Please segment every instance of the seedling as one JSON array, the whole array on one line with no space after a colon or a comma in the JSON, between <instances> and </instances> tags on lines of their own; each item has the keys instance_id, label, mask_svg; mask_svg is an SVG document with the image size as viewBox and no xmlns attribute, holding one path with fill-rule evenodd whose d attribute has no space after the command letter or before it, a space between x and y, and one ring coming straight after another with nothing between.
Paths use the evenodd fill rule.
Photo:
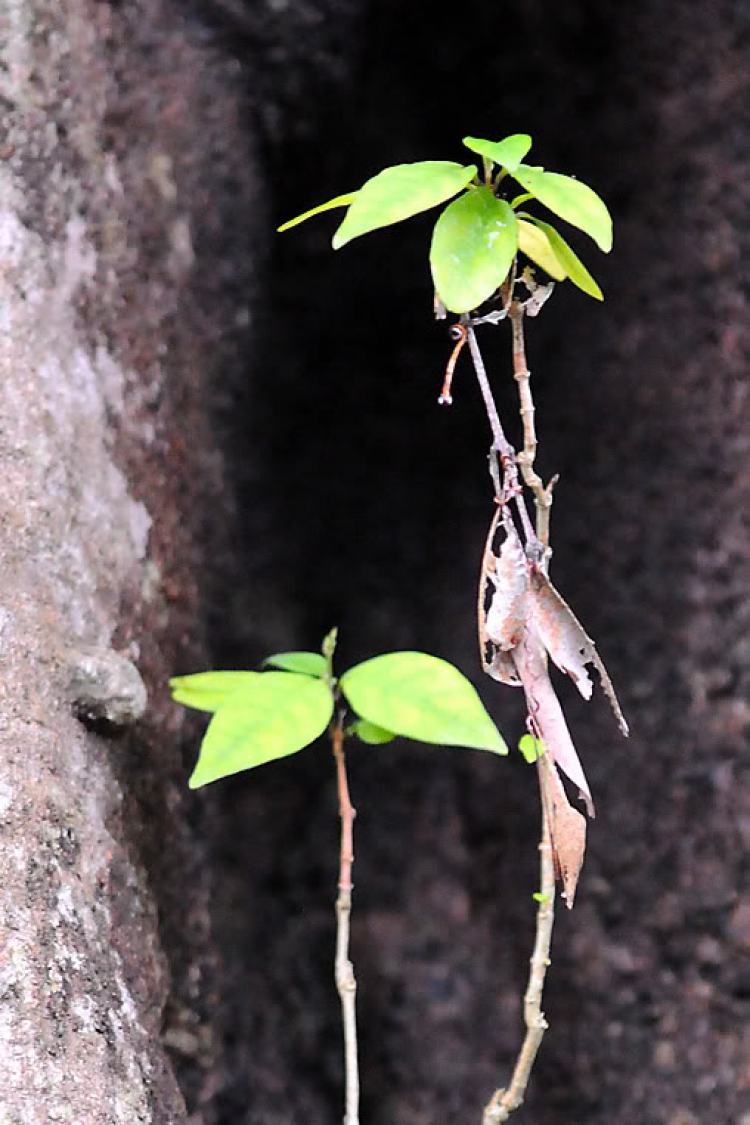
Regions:
<instances>
[{"instance_id":1,"label":"seedling","mask_svg":"<svg viewBox=\"0 0 750 1125\"><path fill-rule=\"evenodd\" d=\"M350 798L345 755L345 738L352 735L371 745L387 743L400 735L432 744L483 749L503 756L509 750L471 683L450 663L421 652L395 652L375 657L349 669L338 681L332 668L337 636L335 628L324 640L321 652L289 652L274 654L264 661L268 671L210 672L172 678L170 683L175 701L212 714L189 785L193 788L301 751L328 730L336 765L341 831L335 975L342 1006L345 1058L345 1123L351 1125L358 1121L359 1085L355 1003L356 981L348 950L352 894L353 836L354 809Z\"/></svg>"}]
</instances>

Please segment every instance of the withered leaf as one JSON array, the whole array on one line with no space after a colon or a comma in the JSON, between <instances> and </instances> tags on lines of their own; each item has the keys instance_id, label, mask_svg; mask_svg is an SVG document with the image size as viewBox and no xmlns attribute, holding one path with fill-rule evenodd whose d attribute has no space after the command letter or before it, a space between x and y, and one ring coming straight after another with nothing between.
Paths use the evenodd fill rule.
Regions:
<instances>
[{"instance_id":1,"label":"withered leaf","mask_svg":"<svg viewBox=\"0 0 750 1125\"><path fill-rule=\"evenodd\" d=\"M485 671L493 678L509 686L522 687L522 682L517 670L513 656L510 652L497 649L490 663L485 663Z\"/></svg>"},{"instance_id":2,"label":"withered leaf","mask_svg":"<svg viewBox=\"0 0 750 1125\"><path fill-rule=\"evenodd\" d=\"M549 676L548 666L541 643L534 634L527 634L513 652L514 662L525 691L529 713L548 754L579 790L585 801L589 815L593 817L595 813L591 794L585 774L568 729L562 708Z\"/></svg>"},{"instance_id":3,"label":"withered leaf","mask_svg":"<svg viewBox=\"0 0 750 1125\"><path fill-rule=\"evenodd\" d=\"M586 842L586 818L570 805L561 780L550 754L544 752L538 760L540 785L544 812L548 826L556 874L563 884L563 896L569 909L573 907L578 881L584 858Z\"/></svg>"},{"instance_id":4,"label":"withered leaf","mask_svg":"<svg viewBox=\"0 0 750 1125\"><path fill-rule=\"evenodd\" d=\"M567 801L557 767L577 786L591 817L595 815L590 789L549 674L547 657L572 678L585 700L591 698L593 687L586 665L594 664L623 734L628 735L628 728L608 675L594 643L541 568L529 559L507 508L500 505L494 515L486 541L479 584L478 621L481 658L484 671L499 682L524 688L530 718L537 733L544 743L557 786L551 808L555 815L563 860L558 864L571 904L585 845L585 820ZM494 542L501 518L505 537L496 556ZM494 587L487 609L488 583ZM570 859L579 853L578 866Z\"/></svg>"},{"instance_id":5,"label":"withered leaf","mask_svg":"<svg viewBox=\"0 0 750 1125\"><path fill-rule=\"evenodd\" d=\"M533 627L556 666L571 677L585 699L591 699L592 683L586 668L586 664L593 664L600 676L603 689L609 700L622 733L627 737L629 729L616 696L611 680L591 638L587 634L571 609L543 572L535 565L531 570L531 579L530 583Z\"/></svg>"},{"instance_id":6,"label":"withered leaf","mask_svg":"<svg viewBox=\"0 0 750 1125\"><path fill-rule=\"evenodd\" d=\"M486 598L489 573L495 568L495 558L492 547L493 541L500 517L501 511L499 505L494 512L487 536L482 557L478 588L477 605L477 613L478 635L481 663L484 671L490 674L490 662L487 657L489 643L486 630Z\"/></svg>"},{"instance_id":7,"label":"withered leaf","mask_svg":"<svg viewBox=\"0 0 750 1125\"><path fill-rule=\"evenodd\" d=\"M510 651L519 643L529 615L529 564L519 537L514 527L510 525L493 569L488 569L488 577L495 587L486 619L486 632L489 639L504 652Z\"/></svg>"}]
</instances>

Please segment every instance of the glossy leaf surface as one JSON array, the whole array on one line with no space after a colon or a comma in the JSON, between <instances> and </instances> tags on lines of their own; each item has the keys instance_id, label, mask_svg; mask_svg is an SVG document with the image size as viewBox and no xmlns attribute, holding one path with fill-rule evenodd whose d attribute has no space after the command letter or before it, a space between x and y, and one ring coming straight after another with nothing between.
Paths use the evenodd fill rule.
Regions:
<instances>
[{"instance_id":1,"label":"glossy leaf surface","mask_svg":"<svg viewBox=\"0 0 750 1125\"><path fill-rule=\"evenodd\" d=\"M512 175L538 200L556 214L588 234L604 252L610 252L612 245L612 221L606 206L599 196L587 185L568 176L521 164Z\"/></svg>"},{"instance_id":2,"label":"glossy leaf surface","mask_svg":"<svg viewBox=\"0 0 750 1125\"><path fill-rule=\"evenodd\" d=\"M478 307L495 293L508 274L518 247L517 217L506 201L497 199L489 188L481 187L469 191L448 206L437 221L433 234L430 257L434 287L448 310L462 313Z\"/></svg>"},{"instance_id":3,"label":"glossy leaf surface","mask_svg":"<svg viewBox=\"0 0 750 1125\"><path fill-rule=\"evenodd\" d=\"M246 688L250 688L254 681L261 673L250 671L214 671L171 678L169 682L175 702L199 710L211 712L215 711L236 691Z\"/></svg>"},{"instance_id":4,"label":"glossy leaf surface","mask_svg":"<svg viewBox=\"0 0 750 1125\"><path fill-rule=\"evenodd\" d=\"M251 686L231 695L213 717L204 736L197 765L189 781L190 788L196 788L219 779L295 753L314 741L326 728L333 712L333 696L325 683L308 675L285 672L257 673Z\"/></svg>"},{"instance_id":5,"label":"glossy leaf surface","mask_svg":"<svg viewBox=\"0 0 750 1125\"><path fill-rule=\"evenodd\" d=\"M531 147L532 139L528 134L515 134L505 137L502 141L495 142L479 138L469 137L463 138L463 144L472 151L488 159L501 166L511 173L515 171Z\"/></svg>"},{"instance_id":6,"label":"glossy leaf surface","mask_svg":"<svg viewBox=\"0 0 750 1125\"><path fill-rule=\"evenodd\" d=\"M507 747L471 683L450 663L428 654L407 651L382 655L361 663L345 673L340 682L341 689L354 711L369 722L400 735L430 743L478 748L501 754L507 754Z\"/></svg>"},{"instance_id":7,"label":"glossy leaf surface","mask_svg":"<svg viewBox=\"0 0 750 1125\"><path fill-rule=\"evenodd\" d=\"M476 165L465 166L445 161L425 161L394 166L386 169L367 181L356 195L333 239L333 249L338 249L355 238L369 232L404 220L446 201L463 189L477 173Z\"/></svg>"}]
</instances>

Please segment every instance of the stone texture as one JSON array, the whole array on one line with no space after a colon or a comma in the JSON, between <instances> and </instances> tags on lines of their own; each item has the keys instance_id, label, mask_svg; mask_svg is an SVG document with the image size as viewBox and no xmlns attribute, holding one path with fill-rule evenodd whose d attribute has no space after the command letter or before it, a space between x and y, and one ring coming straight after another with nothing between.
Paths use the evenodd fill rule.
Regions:
<instances>
[{"instance_id":1,"label":"stone texture","mask_svg":"<svg viewBox=\"0 0 750 1125\"><path fill-rule=\"evenodd\" d=\"M185 1121L185 1103L161 1037L162 1026L190 1024L198 1044L190 1061L199 1084L213 1049L200 1006L211 989L206 880L199 842L183 811L180 717L165 705L165 677L184 651L201 651L199 573L207 546L200 533L220 523L196 511L210 498L219 511L220 460L201 399L233 349L238 290L252 297L251 268L237 267L234 298L209 264L210 248L254 196L253 164L238 133L196 153L186 143L199 130L211 135L219 118L229 134L240 100L236 82L184 20L156 2L120 6L77 0L67 4L10 2L0 10L0 472L2 617L0 881L3 887L0 1049L3 1073L0 1120L20 1125L54 1122L99 1125ZM136 665L150 693L149 714L120 739L90 733L72 713L86 693L89 720L92 687L80 685L94 652L98 662L130 669L130 687L100 702L110 728L121 724L125 696L129 720L137 720L146 701ZM245 173L244 202L220 184L241 156ZM171 916L165 902L175 883L182 889ZM202 194L211 183L214 207L208 219Z\"/></svg>"}]
</instances>

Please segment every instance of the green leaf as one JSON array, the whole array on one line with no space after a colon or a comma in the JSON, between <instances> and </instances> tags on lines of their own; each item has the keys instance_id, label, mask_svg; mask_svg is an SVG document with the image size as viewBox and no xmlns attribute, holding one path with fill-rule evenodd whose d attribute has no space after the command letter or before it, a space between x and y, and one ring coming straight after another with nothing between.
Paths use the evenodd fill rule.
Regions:
<instances>
[{"instance_id":1,"label":"green leaf","mask_svg":"<svg viewBox=\"0 0 750 1125\"><path fill-rule=\"evenodd\" d=\"M576 286L589 295L599 300L603 300L603 294L598 284L569 245L554 227L531 216L531 221L546 237L556 258L564 269L565 273Z\"/></svg>"},{"instance_id":2,"label":"green leaf","mask_svg":"<svg viewBox=\"0 0 750 1125\"><path fill-rule=\"evenodd\" d=\"M399 735L430 743L478 748L501 754L507 754L507 747L471 683L452 664L428 654L407 651L387 654L370 659L348 670L340 679L340 687L354 711L368 722Z\"/></svg>"},{"instance_id":3,"label":"green leaf","mask_svg":"<svg viewBox=\"0 0 750 1125\"><path fill-rule=\"evenodd\" d=\"M493 295L508 274L518 247L517 217L507 202L496 198L488 187L478 187L467 192L443 211L434 228L430 254L431 271L435 288L446 307L453 312L462 313L476 308Z\"/></svg>"},{"instance_id":4,"label":"green leaf","mask_svg":"<svg viewBox=\"0 0 750 1125\"><path fill-rule=\"evenodd\" d=\"M519 741L519 749L528 763L533 764L544 751L543 742L526 733Z\"/></svg>"},{"instance_id":5,"label":"green leaf","mask_svg":"<svg viewBox=\"0 0 750 1125\"><path fill-rule=\"evenodd\" d=\"M244 688L248 688L261 673L250 671L216 671L171 678L169 682L174 700L182 705L209 712L215 711L235 692Z\"/></svg>"},{"instance_id":6,"label":"green leaf","mask_svg":"<svg viewBox=\"0 0 750 1125\"><path fill-rule=\"evenodd\" d=\"M310 218L327 211L335 208L348 206L352 203L358 192L353 192L338 196L301 214L286 222L277 228L277 232L280 233L298 225Z\"/></svg>"},{"instance_id":7,"label":"green leaf","mask_svg":"<svg viewBox=\"0 0 750 1125\"><path fill-rule=\"evenodd\" d=\"M333 695L325 683L308 675L286 672L257 673L252 684L233 694L226 700L211 720L203 740L198 761L188 784L193 789L222 778L292 754L302 749L322 734L329 722L333 711Z\"/></svg>"},{"instance_id":8,"label":"green leaf","mask_svg":"<svg viewBox=\"0 0 750 1125\"><path fill-rule=\"evenodd\" d=\"M547 237L543 231L533 224L519 218L518 227L519 250L543 269L549 276L558 281L564 280L567 274L554 252Z\"/></svg>"},{"instance_id":9,"label":"green leaf","mask_svg":"<svg viewBox=\"0 0 750 1125\"><path fill-rule=\"evenodd\" d=\"M396 737L394 733L364 719L360 719L351 725L350 731L354 734L362 741L369 744L384 744L390 742Z\"/></svg>"},{"instance_id":10,"label":"green leaf","mask_svg":"<svg viewBox=\"0 0 750 1125\"><path fill-rule=\"evenodd\" d=\"M327 668L326 660L320 653L291 651L275 654L266 658L264 664L272 665L286 671L300 673L320 678L325 676Z\"/></svg>"},{"instance_id":11,"label":"green leaf","mask_svg":"<svg viewBox=\"0 0 750 1125\"><path fill-rule=\"evenodd\" d=\"M520 163L531 147L532 139L528 134L515 134L505 137L502 141L497 142L471 137L464 137L462 143L473 152L487 158L506 169L509 173L514 173Z\"/></svg>"},{"instance_id":12,"label":"green leaf","mask_svg":"<svg viewBox=\"0 0 750 1125\"><path fill-rule=\"evenodd\" d=\"M590 235L603 251L610 252L612 245L612 221L606 206L599 196L587 185L570 177L521 164L513 174L514 178L538 200L556 214Z\"/></svg>"},{"instance_id":13,"label":"green leaf","mask_svg":"<svg viewBox=\"0 0 750 1125\"><path fill-rule=\"evenodd\" d=\"M336 250L357 237L376 229L402 221L446 201L463 189L477 173L476 165L462 166L454 162L438 161L425 161L416 163L397 165L386 169L367 181L360 190L333 238L333 246Z\"/></svg>"}]
</instances>

